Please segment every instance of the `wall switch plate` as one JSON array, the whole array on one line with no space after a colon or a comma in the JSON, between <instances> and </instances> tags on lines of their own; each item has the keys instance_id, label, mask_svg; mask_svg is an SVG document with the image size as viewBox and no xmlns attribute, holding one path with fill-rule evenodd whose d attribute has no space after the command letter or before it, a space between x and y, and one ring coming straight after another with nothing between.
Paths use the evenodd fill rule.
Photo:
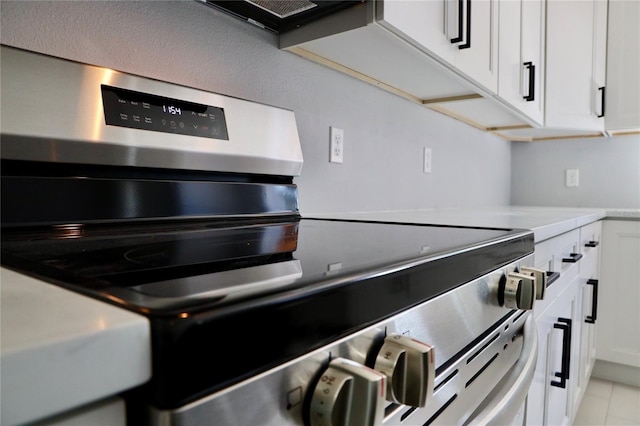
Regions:
<instances>
[{"instance_id":1,"label":"wall switch plate","mask_svg":"<svg viewBox=\"0 0 640 426\"><path fill-rule=\"evenodd\" d=\"M335 163L343 163L344 145L344 131L341 129L333 127L330 127L330 162Z\"/></svg>"},{"instance_id":2,"label":"wall switch plate","mask_svg":"<svg viewBox=\"0 0 640 426\"><path fill-rule=\"evenodd\" d=\"M424 146L423 163L423 172L426 173L431 173L432 169L432 153L431 148L425 147Z\"/></svg>"},{"instance_id":3,"label":"wall switch plate","mask_svg":"<svg viewBox=\"0 0 640 426\"><path fill-rule=\"evenodd\" d=\"M565 183L567 187L578 187L579 185L579 169L566 169Z\"/></svg>"}]
</instances>

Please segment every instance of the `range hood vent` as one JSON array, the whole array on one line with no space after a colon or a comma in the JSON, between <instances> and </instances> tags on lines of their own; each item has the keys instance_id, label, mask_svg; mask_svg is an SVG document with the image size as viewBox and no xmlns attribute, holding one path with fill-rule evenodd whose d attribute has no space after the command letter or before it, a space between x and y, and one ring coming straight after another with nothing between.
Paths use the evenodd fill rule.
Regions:
<instances>
[{"instance_id":1,"label":"range hood vent","mask_svg":"<svg viewBox=\"0 0 640 426\"><path fill-rule=\"evenodd\" d=\"M365 2L365 0L335 1L331 0L241 0L201 0L207 5L275 33L283 33L339 11Z\"/></svg>"},{"instance_id":2,"label":"range hood vent","mask_svg":"<svg viewBox=\"0 0 640 426\"><path fill-rule=\"evenodd\" d=\"M248 0L247 2L255 5L260 8L269 12L279 18L284 18L303 12L312 8L317 7L317 4L310 1L304 0Z\"/></svg>"}]
</instances>

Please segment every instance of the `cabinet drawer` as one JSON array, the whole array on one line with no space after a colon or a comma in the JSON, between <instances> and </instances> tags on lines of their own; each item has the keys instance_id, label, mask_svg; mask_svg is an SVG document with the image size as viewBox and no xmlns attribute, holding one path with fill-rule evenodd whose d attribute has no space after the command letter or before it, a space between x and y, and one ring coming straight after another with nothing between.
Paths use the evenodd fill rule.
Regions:
<instances>
[{"instance_id":1,"label":"cabinet drawer","mask_svg":"<svg viewBox=\"0 0 640 426\"><path fill-rule=\"evenodd\" d=\"M579 264L583 260L571 255L579 254L580 230L577 229L541 242L535 245L534 261L535 267L546 271L560 273L559 277L555 281L548 285L544 300L540 300L535 303L534 310L534 316L537 318L562 291L563 289L567 287L578 274L579 270ZM575 262L564 262L563 259L571 259Z\"/></svg>"}]
</instances>

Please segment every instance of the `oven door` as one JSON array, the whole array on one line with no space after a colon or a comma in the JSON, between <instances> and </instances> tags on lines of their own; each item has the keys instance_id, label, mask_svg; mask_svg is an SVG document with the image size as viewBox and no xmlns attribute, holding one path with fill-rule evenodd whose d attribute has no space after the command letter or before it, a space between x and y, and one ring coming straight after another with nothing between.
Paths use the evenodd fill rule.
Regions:
<instances>
[{"instance_id":1,"label":"oven door","mask_svg":"<svg viewBox=\"0 0 640 426\"><path fill-rule=\"evenodd\" d=\"M533 316L529 316L524 325L523 336L524 341L520 358L511 369L472 415L466 424L473 425L523 425L525 406L527 394L533 379L537 360L538 346L537 332Z\"/></svg>"}]
</instances>

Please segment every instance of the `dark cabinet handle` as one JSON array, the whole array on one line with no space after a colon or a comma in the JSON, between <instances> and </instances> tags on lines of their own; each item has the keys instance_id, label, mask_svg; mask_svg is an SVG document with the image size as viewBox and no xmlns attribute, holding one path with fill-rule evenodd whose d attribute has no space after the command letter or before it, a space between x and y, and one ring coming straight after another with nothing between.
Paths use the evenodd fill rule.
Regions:
<instances>
[{"instance_id":1,"label":"dark cabinet handle","mask_svg":"<svg viewBox=\"0 0 640 426\"><path fill-rule=\"evenodd\" d=\"M588 285L592 285L593 287L592 304L591 315L587 315L585 319L585 323L595 324L597 317L598 294L599 288L598 290L598 285L599 281L596 279L590 279L585 283Z\"/></svg>"},{"instance_id":2,"label":"dark cabinet handle","mask_svg":"<svg viewBox=\"0 0 640 426\"><path fill-rule=\"evenodd\" d=\"M467 38L465 43L459 46L458 46L460 50L470 48L471 46L471 0L466 0L467 7L466 22L466 30Z\"/></svg>"},{"instance_id":3,"label":"dark cabinet handle","mask_svg":"<svg viewBox=\"0 0 640 426\"><path fill-rule=\"evenodd\" d=\"M458 43L462 41L463 39L462 35L463 19L463 0L458 0L458 36L450 40L452 44Z\"/></svg>"},{"instance_id":4,"label":"dark cabinet handle","mask_svg":"<svg viewBox=\"0 0 640 426\"><path fill-rule=\"evenodd\" d=\"M529 82L528 95L523 97L525 101L529 102L535 100L535 65L531 62L525 62L523 65L528 69L529 73Z\"/></svg>"},{"instance_id":5,"label":"dark cabinet handle","mask_svg":"<svg viewBox=\"0 0 640 426\"><path fill-rule=\"evenodd\" d=\"M571 339L572 326L571 319L562 318L558 318L558 322L554 324L554 329L559 329L563 331L563 344L561 366L561 371L554 374L554 375L561 380L555 381L552 380L550 384L555 387L566 388L566 383L569 379Z\"/></svg>"},{"instance_id":6,"label":"dark cabinet handle","mask_svg":"<svg viewBox=\"0 0 640 426\"><path fill-rule=\"evenodd\" d=\"M600 114L596 117L600 118L605 116L605 86L601 87L597 90L601 91L601 106L602 104L601 110L601 114Z\"/></svg>"},{"instance_id":7,"label":"dark cabinet handle","mask_svg":"<svg viewBox=\"0 0 640 426\"><path fill-rule=\"evenodd\" d=\"M568 258L564 258L563 257L562 262L567 263L575 263L579 261L582 257L583 255L579 253L571 253Z\"/></svg>"},{"instance_id":8,"label":"dark cabinet handle","mask_svg":"<svg viewBox=\"0 0 640 426\"><path fill-rule=\"evenodd\" d=\"M585 247L595 248L596 247L599 245L599 241L590 241L586 243L585 242Z\"/></svg>"},{"instance_id":9,"label":"dark cabinet handle","mask_svg":"<svg viewBox=\"0 0 640 426\"><path fill-rule=\"evenodd\" d=\"M566 324L568 326L568 330L564 337L567 337L566 341L563 337L563 349L566 348L566 355L563 359L565 366L564 371L565 369L565 376L568 381L570 378L571 345L572 339L572 320L567 318L558 318L558 322Z\"/></svg>"},{"instance_id":10,"label":"dark cabinet handle","mask_svg":"<svg viewBox=\"0 0 640 426\"><path fill-rule=\"evenodd\" d=\"M554 272L548 271L546 272L547 276L547 287L548 287L554 282L560 278L560 273L558 272Z\"/></svg>"}]
</instances>

